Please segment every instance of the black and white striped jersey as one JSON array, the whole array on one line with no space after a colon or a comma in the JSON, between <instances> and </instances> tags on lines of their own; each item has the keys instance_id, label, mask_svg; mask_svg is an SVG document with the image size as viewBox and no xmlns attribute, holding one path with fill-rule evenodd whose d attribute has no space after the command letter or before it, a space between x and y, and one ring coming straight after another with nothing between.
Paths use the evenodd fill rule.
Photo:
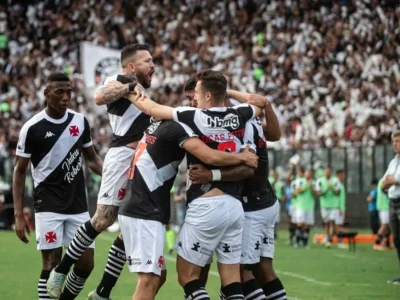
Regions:
<instances>
[{"instance_id":1,"label":"black and white striped jersey","mask_svg":"<svg viewBox=\"0 0 400 300\"><path fill-rule=\"evenodd\" d=\"M37 114L25 123L20 132L19 140L17 145L16 154L21 157L30 158L32 175L34 183L34 207L36 212L51 212L65 214L77 214L87 211L86 194L82 166L83 162L82 153L82 149L92 145L89 125L87 119L81 114L68 109L62 119L54 119L47 115L46 111L44 110Z\"/></svg>"},{"instance_id":2,"label":"black and white striped jersey","mask_svg":"<svg viewBox=\"0 0 400 300\"><path fill-rule=\"evenodd\" d=\"M110 148L124 146L135 141L139 141L142 137L145 130L150 124L150 117L139 110L126 98L123 97L110 104L107 104L107 110L111 127L113 132L113 138L110 144ZM131 79L122 75L116 75L105 78L103 86L107 86L108 82L114 80L126 84L132 82Z\"/></svg>"},{"instance_id":3,"label":"black and white striped jersey","mask_svg":"<svg viewBox=\"0 0 400 300\"><path fill-rule=\"evenodd\" d=\"M246 179L245 178L242 196L242 202L244 211L255 211L271 207L277 200L274 190L268 178L269 170L269 165L266 141L263 131L262 124L259 118L248 121L245 128L246 132L246 143L253 145L252 148L256 148L256 153L259 158L258 166L253 177Z\"/></svg>"},{"instance_id":4,"label":"black and white striped jersey","mask_svg":"<svg viewBox=\"0 0 400 300\"><path fill-rule=\"evenodd\" d=\"M178 171L178 167L185 156L185 152L181 145L188 139L196 135L189 127L183 124L169 120L152 123L146 130L142 139L138 145L132 167L129 173L129 183L128 187L131 192L131 197L122 202L119 213L126 216L142 219L155 220L165 224L169 222L170 216L170 192Z\"/></svg>"},{"instance_id":5,"label":"black and white striped jersey","mask_svg":"<svg viewBox=\"0 0 400 300\"><path fill-rule=\"evenodd\" d=\"M190 127L199 138L211 148L223 151L235 152L239 152L244 145L245 130L246 122L254 118L255 114L253 107L247 104L243 104L238 106L228 107L216 107L206 110L187 107L179 107L174 109L173 117L175 121L183 122ZM216 181L205 184L193 184L188 178L187 189L187 199L188 203L215 188L217 188L230 195L240 200L243 187L243 182L228 182ZM199 159L187 152L187 159L188 165L193 164L198 164L202 163ZM215 169L218 167L212 166L206 166L210 169Z\"/></svg>"}]
</instances>

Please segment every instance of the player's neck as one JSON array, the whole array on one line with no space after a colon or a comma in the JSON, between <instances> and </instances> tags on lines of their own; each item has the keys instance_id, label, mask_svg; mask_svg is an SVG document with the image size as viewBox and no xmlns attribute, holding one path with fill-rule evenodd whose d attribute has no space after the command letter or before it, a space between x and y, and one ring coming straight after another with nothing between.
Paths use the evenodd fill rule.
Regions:
<instances>
[{"instance_id":1,"label":"player's neck","mask_svg":"<svg viewBox=\"0 0 400 300\"><path fill-rule=\"evenodd\" d=\"M56 112L56 111L51 109L48 107L47 106L45 110L46 112L46 113L50 118L55 119L60 119L64 117L66 112L60 113Z\"/></svg>"},{"instance_id":2,"label":"player's neck","mask_svg":"<svg viewBox=\"0 0 400 300\"><path fill-rule=\"evenodd\" d=\"M123 71L122 74L123 76L128 78L134 81L137 81L137 78L135 73L129 73L125 71Z\"/></svg>"}]
</instances>

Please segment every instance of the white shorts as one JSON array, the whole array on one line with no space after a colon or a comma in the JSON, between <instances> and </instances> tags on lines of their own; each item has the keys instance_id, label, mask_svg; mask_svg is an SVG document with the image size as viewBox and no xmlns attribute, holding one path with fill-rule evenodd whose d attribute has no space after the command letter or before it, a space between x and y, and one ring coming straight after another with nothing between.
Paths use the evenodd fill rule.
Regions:
<instances>
[{"instance_id":1,"label":"white shorts","mask_svg":"<svg viewBox=\"0 0 400 300\"><path fill-rule=\"evenodd\" d=\"M290 206L289 214L291 218L291 223L295 223L293 224L297 223L297 217L296 212L297 208L292 206Z\"/></svg>"},{"instance_id":2,"label":"white shorts","mask_svg":"<svg viewBox=\"0 0 400 300\"><path fill-rule=\"evenodd\" d=\"M337 208L333 208L327 209L322 208L321 211L321 215L323 222L336 221L339 213Z\"/></svg>"},{"instance_id":3,"label":"white shorts","mask_svg":"<svg viewBox=\"0 0 400 300\"><path fill-rule=\"evenodd\" d=\"M126 255L130 272L137 273L153 273L159 276L161 275L161 271L166 269L164 259L165 227L161 222L150 220L139 219L121 215L118 217L124 242Z\"/></svg>"},{"instance_id":4,"label":"white shorts","mask_svg":"<svg viewBox=\"0 0 400 300\"><path fill-rule=\"evenodd\" d=\"M379 215L380 223L383 224L389 224L389 211L387 210L383 210L385 211L379 211Z\"/></svg>"},{"instance_id":5,"label":"white shorts","mask_svg":"<svg viewBox=\"0 0 400 300\"><path fill-rule=\"evenodd\" d=\"M245 218L242 237L242 243L241 264L255 264L259 262L263 252L263 257L274 257L274 227L279 214L279 200L274 205L268 208L262 210L250 212L245 212Z\"/></svg>"},{"instance_id":6,"label":"white shorts","mask_svg":"<svg viewBox=\"0 0 400 300\"><path fill-rule=\"evenodd\" d=\"M77 214L62 214L50 212L40 212L35 214L35 225L37 250L46 250L59 248L63 246L67 248L73 239L75 234L81 225L91 219L88 212ZM89 247L94 249L94 242Z\"/></svg>"},{"instance_id":7,"label":"white shorts","mask_svg":"<svg viewBox=\"0 0 400 300\"><path fill-rule=\"evenodd\" d=\"M314 211L309 211L298 208L296 211L296 223L301 224L310 225L314 225L315 223Z\"/></svg>"},{"instance_id":8,"label":"white shorts","mask_svg":"<svg viewBox=\"0 0 400 300\"><path fill-rule=\"evenodd\" d=\"M338 225L342 225L344 224L345 216L345 212L342 212L342 214L339 213L339 211L338 209L337 215L337 219L335 220L335 224Z\"/></svg>"},{"instance_id":9,"label":"white shorts","mask_svg":"<svg viewBox=\"0 0 400 300\"><path fill-rule=\"evenodd\" d=\"M177 254L190 263L203 267L211 262L212 257L214 250L216 253L217 261L224 264L235 264L240 263L242 234L244 221L244 214L242 205L240 201L229 195L224 195L215 197L199 198L194 200L189 204L184 223L176 241L175 247L177 250Z\"/></svg>"},{"instance_id":10,"label":"white shorts","mask_svg":"<svg viewBox=\"0 0 400 300\"><path fill-rule=\"evenodd\" d=\"M280 221L280 217L281 213L280 208L281 204L279 200L278 199L279 208L278 217L277 215L276 223L279 223Z\"/></svg>"},{"instance_id":11,"label":"white shorts","mask_svg":"<svg viewBox=\"0 0 400 300\"><path fill-rule=\"evenodd\" d=\"M128 147L115 147L108 150L103 163L101 186L99 191L97 204L119 206L122 200L129 197L127 189L128 179L128 174L135 152L135 150Z\"/></svg>"}]
</instances>

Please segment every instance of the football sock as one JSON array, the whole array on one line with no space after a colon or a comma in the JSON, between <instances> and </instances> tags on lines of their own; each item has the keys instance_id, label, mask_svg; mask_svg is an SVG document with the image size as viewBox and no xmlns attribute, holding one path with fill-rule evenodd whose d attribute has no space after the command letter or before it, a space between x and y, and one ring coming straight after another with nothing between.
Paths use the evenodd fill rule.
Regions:
<instances>
[{"instance_id":1,"label":"football sock","mask_svg":"<svg viewBox=\"0 0 400 300\"><path fill-rule=\"evenodd\" d=\"M71 300L76 298L83 288L85 282L89 275L90 275L91 271L86 271L80 270L75 267L74 268L68 275L68 277L63 291L59 299L60 300Z\"/></svg>"},{"instance_id":2,"label":"football sock","mask_svg":"<svg viewBox=\"0 0 400 300\"><path fill-rule=\"evenodd\" d=\"M204 287L201 286L200 281L197 279L187 283L184 287L184 299L187 300L201 300L199 299L206 300L210 300L210 298L207 292Z\"/></svg>"},{"instance_id":3,"label":"football sock","mask_svg":"<svg viewBox=\"0 0 400 300\"><path fill-rule=\"evenodd\" d=\"M286 292L279 278L277 278L272 281L265 283L262 288L264 292L266 299L271 300L275 300L280 299L278 300L283 300L287 299Z\"/></svg>"},{"instance_id":4,"label":"football sock","mask_svg":"<svg viewBox=\"0 0 400 300\"><path fill-rule=\"evenodd\" d=\"M259 300L266 299L263 291L258 285L255 280L256 279L252 279L242 284L244 297L245 300Z\"/></svg>"},{"instance_id":5,"label":"football sock","mask_svg":"<svg viewBox=\"0 0 400 300\"><path fill-rule=\"evenodd\" d=\"M47 293L46 285L50 274L50 271L44 270L42 270L40 276L40 278L38 282L38 298L39 300L43 300L52 299Z\"/></svg>"},{"instance_id":6,"label":"football sock","mask_svg":"<svg viewBox=\"0 0 400 300\"><path fill-rule=\"evenodd\" d=\"M242 287L240 282L234 282L222 288L221 293L223 296L225 300L241 300L245 299L243 295Z\"/></svg>"}]
</instances>

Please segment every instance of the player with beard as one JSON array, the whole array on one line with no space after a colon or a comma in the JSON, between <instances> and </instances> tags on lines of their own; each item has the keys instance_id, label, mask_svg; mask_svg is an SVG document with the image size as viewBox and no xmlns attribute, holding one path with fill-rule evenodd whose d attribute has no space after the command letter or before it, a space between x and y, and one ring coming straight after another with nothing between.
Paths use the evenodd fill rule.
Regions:
<instances>
[{"instance_id":1,"label":"player with beard","mask_svg":"<svg viewBox=\"0 0 400 300\"><path fill-rule=\"evenodd\" d=\"M62 73L53 73L47 78L44 93L46 100L46 108L26 122L21 130L16 151L17 155L13 181L13 197L15 209L15 230L22 242L28 243L25 232L30 233L23 212L23 203L26 172L30 162L34 184L33 200L35 209L36 241L37 249L41 251L42 261L42 270L38 285L38 296L40 300L51 299L46 292L46 285L50 272L58 263L61 259L63 246L67 247L71 242L77 229L90 218L87 207L85 186L84 182L82 152L90 169L101 176L102 162L93 148L88 121L84 116L67 108L71 98L72 87L68 76ZM75 299L83 287L86 280L94 266L93 255L94 244L91 243L84 253L75 263L73 270L68 277L66 285L60 299L65 300Z\"/></svg>"},{"instance_id":2,"label":"player with beard","mask_svg":"<svg viewBox=\"0 0 400 300\"><path fill-rule=\"evenodd\" d=\"M249 300L262 299L286 299L286 292L280 280L273 269L274 243L274 227L279 214L279 202L268 179L269 168L266 144L266 138L270 141L276 141L280 139L280 130L277 117L268 101L264 110L267 121L265 125L257 118L246 123L246 143L251 144L259 158L259 164L254 176L244 181L244 187L242 195L242 203L245 213L245 220L242 238L241 269L241 281L245 298ZM202 165L192 165L189 172L189 178L194 183L203 184L212 180L212 172ZM265 98L259 95L255 95L228 90L228 96L238 101L250 103L257 106L259 102L264 102ZM220 299L229 299L221 288ZM209 264L202 272L201 278L206 278L205 272L209 270ZM227 97L226 106L231 106L230 102ZM225 180L232 179L228 176L224 176Z\"/></svg>"},{"instance_id":3,"label":"player with beard","mask_svg":"<svg viewBox=\"0 0 400 300\"><path fill-rule=\"evenodd\" d=\"M116 219L120 203L126 196L126 188L128 180L128 170L139 140L142 138L144 130L150 125L150 117L140 111L126 98L129 93L143 91L143 88L150 88L154 65L148 46L140 44L131 44L123 48L121 55L122 74L106 78L104 84L95 93L94 100L97 105L106 105L111 127L113 131L113 138L103 164L103 176L99 193L96 212L93 217L78 229L73 240L60 263L52 272L47 283L47 292L55 298L59 297L65 279L72 265L80 258L82 254L98 235L112 225ZM98 289L101 297L109 298L109 290L102 285L113 286L117 280L123 268L125 261L125 254L123 241L121 237L117 237L110 250L104 276Z\"/></svg>"}]
</instances>

